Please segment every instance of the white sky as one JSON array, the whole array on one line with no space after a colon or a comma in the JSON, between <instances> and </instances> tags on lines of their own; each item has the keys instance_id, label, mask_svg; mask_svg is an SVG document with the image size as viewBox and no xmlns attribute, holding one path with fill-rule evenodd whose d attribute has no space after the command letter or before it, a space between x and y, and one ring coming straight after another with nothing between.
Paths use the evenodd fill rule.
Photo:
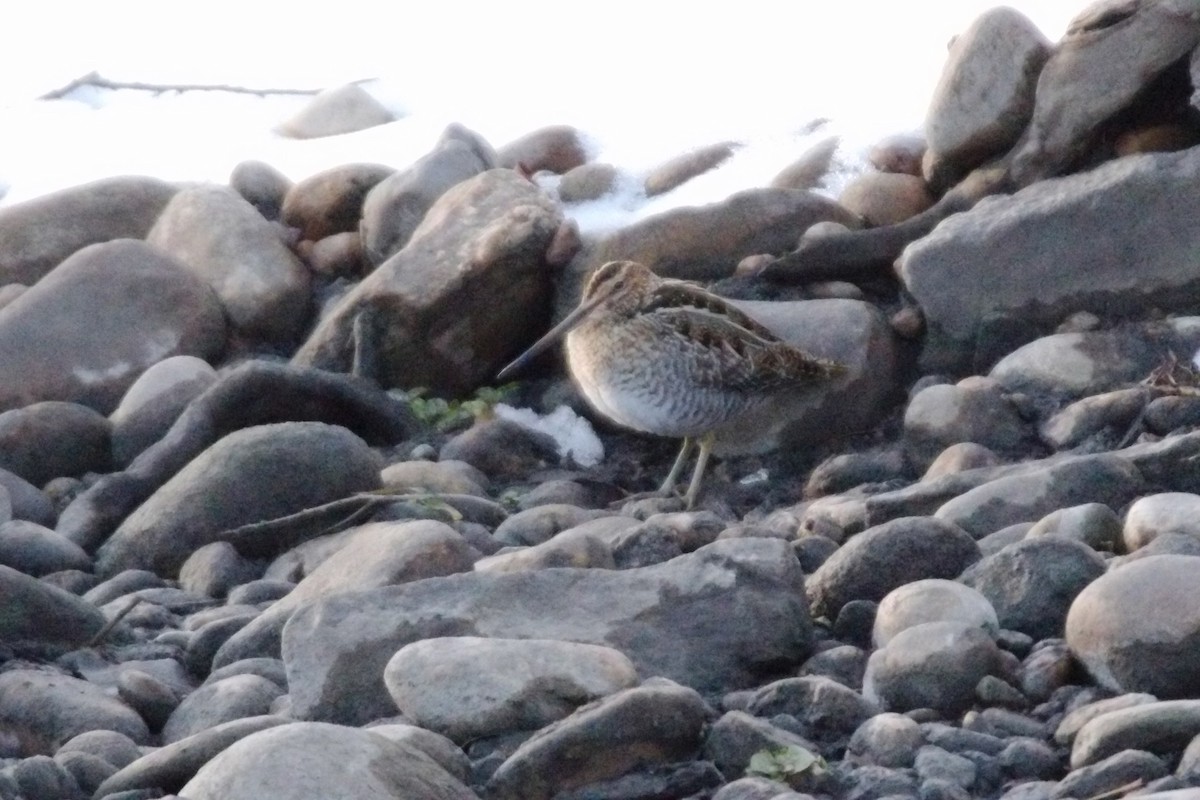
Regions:
<instances>
[{"instance_id":1,"label":"white sky","mask_svg":"<svg viewBox=\"0 0 1200 800\"><path fill-rule=\"evenodd\" d=\"M795 157L795 131L816 116L831 116L867 137L919 125L951 37L996 3L980 0L834 3L815 0L740 0L707 5L624 0L581 3L516 0L505 2L391 2L344 0L319 5L275 0L214 0L190 4L141 0L23 2L7 12L0 45L0 185L11 186L8 202L62 185L124 171L152 172L170 178L216 179L243 157L267 158L295 178L344 160L381 160L399 167L419 156L448 120L473 126L498 145L542 124L569 122L604 141L605 154L620 165L643 165L686 148L728 139L771 139L781 159ZM199 94L159 99L138 94L109 97L99 113L78 103L34 104L30 99L93 70L112 80L319 88L365 78L384 77L372 90L391 107L413 112L409 125L301 146L272 137L271 129L297 102ZM1008 4L1026 13L1053 41L1085 3L1074 0L1017 0ZM759 172L783 167L750 147L742 162L760 159Z\"/></svg>"}]
</instances>

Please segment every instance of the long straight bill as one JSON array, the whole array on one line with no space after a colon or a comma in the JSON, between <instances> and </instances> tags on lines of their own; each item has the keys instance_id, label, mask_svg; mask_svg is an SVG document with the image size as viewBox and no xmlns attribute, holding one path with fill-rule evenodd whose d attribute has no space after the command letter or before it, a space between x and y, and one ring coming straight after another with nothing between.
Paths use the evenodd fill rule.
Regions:
<instances>
[{"instance_id":1,"label":"long straight bill","mask_svg":"<svg viewBox=\"0 0 1200 800\"><path fill-rule=\"evenodd\" d=\"M595 298L589 302L582 304L576 308L524 352L499 372L496 379L500 381L505 380L526 367L531 362L579 323L598 305L601 298Z\"/></svg>"}]
</instances>

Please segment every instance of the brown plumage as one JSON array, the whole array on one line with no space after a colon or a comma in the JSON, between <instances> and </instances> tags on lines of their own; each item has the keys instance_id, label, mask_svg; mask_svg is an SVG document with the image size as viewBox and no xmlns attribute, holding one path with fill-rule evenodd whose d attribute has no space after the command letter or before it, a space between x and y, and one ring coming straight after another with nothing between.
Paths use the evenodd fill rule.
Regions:
<instances>
[{"instance_id":1,"label":"brown plumage","mask_svg":"<svg viewBox=\"0 0 1200 800\"><path fill-rule=\"evenodd\" d=\"M700 454L685 497L689 509L696 499L707 460L715 444L740 437L777 392L815 389L844 371L840 365L817 358L784 341L725 300L689 283L661 278L640 263L625 261L607 263L595 271L586 285L580 306L499 374L501 378L511 375L565 333L569 370L585 397L600 413L622 425L642 432L684 438L683 447L661 490L671 491L695 440L700 440Z\"/></svg>"}]
</instances>

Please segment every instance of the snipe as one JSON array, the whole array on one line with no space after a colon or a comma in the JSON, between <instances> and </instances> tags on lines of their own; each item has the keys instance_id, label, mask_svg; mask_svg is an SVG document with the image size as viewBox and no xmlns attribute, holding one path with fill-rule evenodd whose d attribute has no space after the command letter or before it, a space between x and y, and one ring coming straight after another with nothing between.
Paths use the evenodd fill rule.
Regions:
<instances>
[{"instance_id":1,"label":"snipe","mask_svg":"<svg viewBox=\"0 0 1200 800\"><path fill-rule=\"evenodd\" d=\"M514 374L565 334L569 371L591 405L601 414L622 425L638 431L683 439L683 446L660 490L670 494L696 440L701 448L684 500L689 509L695 502L713 445L751 436L772 396L778 392L815 389L845 370L841 365L817 358L784 341L721 298L687 282L660 278L645 266L632 261L607 262L589 277L579 306L497 375L502 380Z\"/></svg>"}]
</instances>

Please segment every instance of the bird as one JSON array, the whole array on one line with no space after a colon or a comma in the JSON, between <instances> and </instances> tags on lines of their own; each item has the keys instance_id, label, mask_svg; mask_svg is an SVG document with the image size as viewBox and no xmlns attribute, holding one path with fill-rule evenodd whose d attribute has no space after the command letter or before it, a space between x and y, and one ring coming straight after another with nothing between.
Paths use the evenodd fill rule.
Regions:
<instances>
[{"instance_id":1,"label":"bird","mask_svg":"<svg viewBox=\"0 0 1200 800\"><path fill-rule=\"evenodd\" d=\"M598 413L620 425L644 433L683 439L682 447L658 493L670 497L696 443L700 449L684 499L686 509L694 507L709 458L715 445L751 438L762 429L764 412L770 415L771 399L780 392L818 389L846 371L843 365L817 357L784 341L724 299L690 282L660 277L643 264L633 261L609 261L594 271L586 283L578 306L496 375L500 382L513 376L564 336L568 370L586 400Z\"/></svg>"}]
</instances>

